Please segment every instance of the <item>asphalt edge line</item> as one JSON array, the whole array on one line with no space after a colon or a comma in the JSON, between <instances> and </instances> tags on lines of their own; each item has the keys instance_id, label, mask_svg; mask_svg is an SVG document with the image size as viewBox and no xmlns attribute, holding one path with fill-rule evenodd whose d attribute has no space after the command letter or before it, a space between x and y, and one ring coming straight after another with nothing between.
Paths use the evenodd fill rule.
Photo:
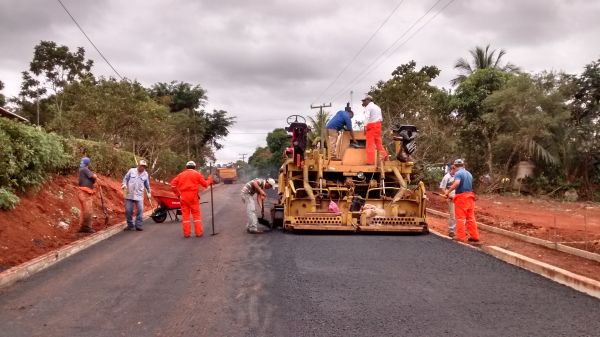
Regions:
<instances>
[{"instance_id":1,"label":"asphalt edge line","mask_svg":"<svg viewBox=\"0 0 600 337\"><path fill-rule=\"evenodd\" d=\"M41 271L50 267L66 258L86 249L117 234L122 232L126 225L125 221L80 239L28 261L0 272L0 289L10 286L17 282L25 279ZM143 212L143 216L146 220L152 214L153 210ZM209 188L201 190L201 195L210 192ZM221 184L213 186L213 191L215 187Z\"/></svg>"},{"instance_id":2,"label":"asphalt edge line","mask_svg":"<svg viewBox=\"0 0 600 337\"><path fill-rule=\"evenodd\" d=\"M483 246L482 251L499 259L505 262L537 274L578 291L599 299L600 299L600 282L586 277L528 257L496 246Z\"/></svg>"},{"instance_id":3,"label":"asphalt edge line","mask_svg":"<svg viewBox=\"0 0 600 337\"><path fill-rule=\"evenodd\" d=\"M478 227L491 232L511 237L523 241L545 247L554 250L595 261L600 262L600 254L590 252L558 243L553 242L522 234L477 222ZM449 217L448 213L443 212L427 208L427 212L440 216Z\"/></svg>"}]
</instances>

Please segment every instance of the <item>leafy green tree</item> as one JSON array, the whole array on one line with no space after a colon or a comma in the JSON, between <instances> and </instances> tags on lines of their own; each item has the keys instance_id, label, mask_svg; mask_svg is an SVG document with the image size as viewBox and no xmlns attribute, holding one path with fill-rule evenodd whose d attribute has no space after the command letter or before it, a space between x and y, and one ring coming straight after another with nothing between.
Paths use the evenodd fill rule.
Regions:
<instances>
[{"instance_id":1,"label":"leafy green tree","mask_svg":"<svg viewBox=\"0 0 600 337\"><path fill-rule=\"evenodd\" d=\"M576 145L571 150L576 156L577 169L571 172L570 176L580 176L583 182L585 193L589 197L594 197L600 183L600 131L600 88L600 58L585 66L583 73L574 79L576 90L570 105L572 113L571 124L573 128L573 141ZM600 196L595 195L598 200Z\"/></svg>"},{"instance_id":2,"label":"leafy green tree","mask_svg":"<svg viewBox=\"0 0 600 337\"><path fill-rule=\"evenodd\" d=\"M504 87L488 96L483 103L486 111L481 118L485 124L497 126L498 134L492 145L498 161L505 160L504 173L508 173L508 168L520 160L535 160L544 165L558 165L560 160L554 144L557 140L553 131L568 122L569 114L564 103L565 98L560 91L545 90L543 84L546 79L540 79L536 80L528 75L519 75L510 79ZM504 155L498 152L504 148L508 150Z\"/></svg>"},{"instance_id":3,"label":"leafy green tree","mask_svg":"<svg viewBox=\"0 0 600 337\"><path fill-rule=\"evenodd\" d=\"M257 147L254 153L250 156L248 160L248 164L253 168L255 172L248 172L255 176L271 176L276 174L276 169L273 164L272 161L273 154L271 152L267 147Z\"/></svg>"},{"instance_id":4,"label":"leafy green tree","mask_svg":"<svg viewBox=\"0 0 600 337\"><path fill-rule=\"evenodd\" d=\"M278 169L283 163L285 159L284 154L285 150L290 144L290 137L285 129L281 128L277 128L268 134L266 138L268 150L272 153L272 162L274 166Z\"/></svg>"},{"instance_id":5,"label":"leafy green tree","mask_svg":"<svg viewBox=\"0 0 600 337\"><path fill-rule=\"evenodd\" d=\"M476 71L458 86L452 101L459 119L458 138L462 152L458 155L466 158L470 167L476 175L488 174L493 175L494 171L494 157L493 144L500 130L501 125L490 114L483 118L484 114L489 111L484 106L484 100L495 91L500 90L513 75L497 69L488 68Z\"/></svg>"},{"instance_id":6,"label":"leafy green tree","mask_svg":"<svg viewBox=\"0 0 600 337\"><path fill-rule=\"evenodd\" d=\"M0 93L0 107L4 106L6 103L6 99L4 95ZM0 83L0 91L4 89L4 84L1 80Z\"/></svg>"},{"instance_id":7,"label":"leafy green tree","mask_svg":"<svg viewBox=\"0 0 600 337\"><path fill-rule=\"evenodd\" d=\"M78 47L76 51L71 52L67 46L60 46L52 41L42 41L34 47L34 55L28 71L22 72L22 82L20 95L25 99L30 99L36 102L36 114L39 115L40 111L39 101L48 94L53 96L53 104L52 108L60 120L62 118L63 102L58 95L68 84L85 78L89 79L93 77L90 71L94 61L85 58L85 51L83 47Z\"/></svg>"},{"instance_id":8,"label":"leafy green tree","mask_svg":"<svg viewBox=\"0 0 600 337\"><path fill-rule=\"evenodd\" d=\"M406 124L416 125L420 132L418 140L418 151L412 156L415 161L425 164L430 163L437 163L449 160L452 154L454 145L453 126L455 122L451 112L449 93L432 85L431 81L439 75L440 71L436 66L424 66L418 69L415 61L411 61L397 67L392 73L392 77L386 81L380 81L370 92L376 102L382 109L384 124L384 140L390 149L392 141L389 130L394 126Z\"/></svg>"},{"instance_id":9,"label":"leafy green tree","mask_svg":"<svg viewBox=\"0 0 600 337\"><path fill-rule=\"evenodd\" d=\"M316 141L322 137L327 137L322 134L325 132L326 125L330 117L330 113L324 110L319 110L314 117L310 116L308 118L310 125L310 130L308 134L308 140L309 144L315 144Z\"/></svg>"},{"instance_id":10,"label":"leafy green tree","mask_svg":"<svg viewBox=\"0 0 600 337\"><path fill-rule=\"evenodd\" d=\"M171 112L178 112L185 109L191 112L205 106L207 98L206 94L206 90L199 85L193 85L189 83L173 81L169 83L160 82L153 85L148 91L153 99L160 104L168 106Z\"/></svg>"},{"instance_id":11,"label":"leafy green tree","mask_svg":"<svg viewBox=\"0 0 600 337\"><path fill-rule=\"evenodd\" d=\"M506 55L506 51L503 49L498 50L496 49L490 50L490 45L488 44L485 48L478 46L468 52L471 54L471 62L464 58L458 59L454 67L463 73L454 78L451 82L452 85L457 85L461 83L469 76L478 70L485 69L496 69L508 72L518 72L520 68L510 63L502 65L502 58Z\"/></svg>"},{"instance_id":12,"label":"leafy green tree","mask_svg":"<svg viewBox=\"0 0 600 337\"><path fill-rule=\"evenodd\" d=\"M199 145L202 147L209 144L215 147L215 149L220 149L224 146L218 142L229 134L229 129L235 122L235 117L231 117L227 116L228 112L223 110L213 110L213 113L207 113L201 112L200 117L202 118L205 130Z\"/></svg>"}]
</instances>

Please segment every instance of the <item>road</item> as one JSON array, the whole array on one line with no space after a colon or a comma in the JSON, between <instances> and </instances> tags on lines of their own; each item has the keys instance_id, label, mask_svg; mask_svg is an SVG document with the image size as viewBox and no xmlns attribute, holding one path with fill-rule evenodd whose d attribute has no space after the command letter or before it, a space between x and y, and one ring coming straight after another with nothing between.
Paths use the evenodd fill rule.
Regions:
<instances>
[{"instance_id":1,"label":"road","mask_svg":"<svg viewBox=\"0 0 600 337\"><path fill-rule=\"evenodd\" d=\"M215 190L215 216L218 235L183 239L180 223L147 224L145 232L123 232L63 261L25 281L4 289L0 294L0 336L355 336L597 336L600 329L600 301L533 274L506 264L477 251L434 236L291 234L278 231L260 235L250 235L244 232L245 214L238 197L239 185L223 185ZM210 234L210 205L202 204L205 233Z\"/></svg>"}]
</instances>

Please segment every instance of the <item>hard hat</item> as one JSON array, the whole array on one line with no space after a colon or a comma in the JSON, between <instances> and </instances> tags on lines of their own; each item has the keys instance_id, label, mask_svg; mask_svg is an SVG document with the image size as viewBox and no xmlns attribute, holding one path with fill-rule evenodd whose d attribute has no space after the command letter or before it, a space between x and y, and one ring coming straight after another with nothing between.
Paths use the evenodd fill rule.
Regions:
<instances>
[{"instance_id":1,"label":"hard hat","mask_svg":"<svg viewBox=\"0 0 600 337\"><path fill-rule=\"evenodd\" d=\"M143 166L147 167L147 162L144 160L140 160L139 162L139 166Z\"/></svg>"},{"instance_id":2,"label":"hard hat","mask_svg":"<svg viewBox=\"0 0 600 337\"><path fill-rule=\"evenodd\" d=\"M193 161L189 161L186 163L186 167L196 167L196 163Z\"/></svg>"},{"instance_id":3,"label":"hard hat","mask_svg":"<svg viewBox=\"0 0 600 337\"><path fill-rule=\"evenodd\" d=\"M368 100L373 101L373 97L369 95L367 95L360 101L363 101Z\"/></svg>"},{"instance_id":4,"label":"hard hat","mask_svg":"<svg viewBox=\"0 0 600 337\"><path fill-rule=\"evenodd\" d=\"M272 187L274 189L276 188L275 181L273 178L268 178L267 181Z\"/></svg>"}]
</instances>

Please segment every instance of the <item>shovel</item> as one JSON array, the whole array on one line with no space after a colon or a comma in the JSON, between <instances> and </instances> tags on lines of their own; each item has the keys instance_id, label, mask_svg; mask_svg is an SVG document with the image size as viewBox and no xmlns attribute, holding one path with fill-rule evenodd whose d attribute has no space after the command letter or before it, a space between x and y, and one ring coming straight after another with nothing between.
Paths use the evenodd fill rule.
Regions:
<instances>
[{"instance_id":1,"label":"shovel","mask_svg":"<svg viewBox=\"0 0 600 337\"><path fill-rule=\"evenodd\" d=\"M103 211L103 213L105 220L104 225L107 226L109 221L109 217L107 209L105 206L103 195L103 191L101 186L98 186L99 188L101 202L101 206Z\"/></svg>"},{"instance_id":2,"label":"shovel","mask_svg":"<svg viewBox=\"0 0 600 337\"><path fill-rule=\"evenodd\" d=\"M258 222L262 225L266 226L270 228L271 228L271 226L270 222L266 219L265 220L264 213L264 200L262 200L261 203L261 216L262 217L258 218Z\"/></svg>"}]
</instances>

